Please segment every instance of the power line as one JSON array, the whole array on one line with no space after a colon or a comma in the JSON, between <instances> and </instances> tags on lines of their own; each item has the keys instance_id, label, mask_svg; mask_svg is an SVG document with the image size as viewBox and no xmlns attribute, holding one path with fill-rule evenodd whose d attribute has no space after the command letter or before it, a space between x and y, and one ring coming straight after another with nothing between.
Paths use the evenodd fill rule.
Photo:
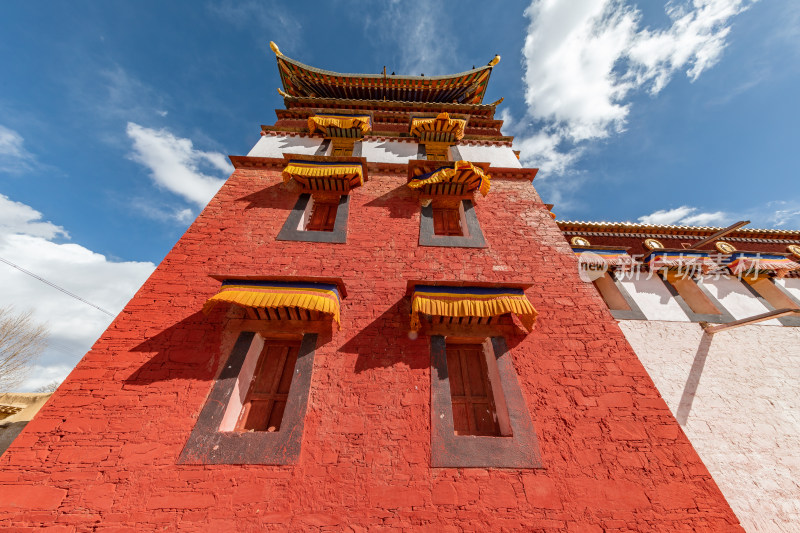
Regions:
<instances>
[{"instance_id":1,"label":"power line","mask_svg":"<svg viewBox=\"0 0 800 533\"><path fill-rule=\"evenodd\" d=\"M0 261L54 288L65 294L86 304L112 317L112 319L116 315L92 303L69 291L27 270L12 262L0 257Z\"/></svg>"}]
</instances>

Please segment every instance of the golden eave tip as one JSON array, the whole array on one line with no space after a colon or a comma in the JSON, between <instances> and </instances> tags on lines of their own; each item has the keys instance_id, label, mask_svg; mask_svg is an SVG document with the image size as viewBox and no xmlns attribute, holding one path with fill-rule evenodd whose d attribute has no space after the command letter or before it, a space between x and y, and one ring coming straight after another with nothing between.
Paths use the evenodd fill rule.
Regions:
<instances>
[{"instance_id":1,"label":"golden eave tip","mask_svg":"<svg viewBox=\"0 0 800 533\"><path fill-rule=\"evenodd\" d=\"M282 55L277 45L274 41L270 41L269 45L272 51L277 55ZM499 56L496 57L499 58Z\"/></svg>"},{"instance_id":2,"label":"golden eave tip","mask_svg":"<svg viewBox=\"0 0 800 533\"><path fill-rule=\"evenodd\" d=\"M492 67L493 67L497 64L498 64L501 58L501 56L499 55L495 55L495 57L487 64ZM271 43L271 45L273 44L275 43Z\"/></svg>"}]
</instances>

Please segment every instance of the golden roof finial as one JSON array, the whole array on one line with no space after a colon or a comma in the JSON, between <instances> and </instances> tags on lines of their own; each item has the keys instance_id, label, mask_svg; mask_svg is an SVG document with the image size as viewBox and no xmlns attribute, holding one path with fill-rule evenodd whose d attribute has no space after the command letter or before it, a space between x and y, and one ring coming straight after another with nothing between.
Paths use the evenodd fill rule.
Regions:
<instances>
[{"instance_id":1,"label":"golden roof finial","mask_svg":"<svg viewBox=\"0 0 800 533\"><path fill-rule=\"evenodd\" d=\"M277 45L274 41L270 41L269 45L270 45L271 50L277 55L282 55Z\"/></svg>"},{"instance_id":2,"label":"golden roof finial","mask_svg":"<svg viewBox=\"0 0 800 533\"><path fill-rule=\"evenodd\" d=\"M285 98L289 96L289 95L280 88L277 89L280 95Z\"/></svg>"},{"instance_id":3,"label":"golden roof finial","mask_svg":"<svg viewBox=\"0 0 800 533\"><path fill-rule=\"evenodd\" d=\"M492 67L493 67L500 62L501 57L500 55L496 55L489 63L488 65Z\"/></svg>"}]
</instances>

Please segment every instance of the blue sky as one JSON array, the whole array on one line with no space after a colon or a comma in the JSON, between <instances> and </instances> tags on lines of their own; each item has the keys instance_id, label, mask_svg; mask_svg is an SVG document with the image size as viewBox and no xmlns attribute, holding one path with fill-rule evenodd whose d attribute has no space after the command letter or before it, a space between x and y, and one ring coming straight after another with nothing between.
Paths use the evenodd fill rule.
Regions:
<instances>
[{"instance_id":1,"label":"blue sky","mask_svg":"<svg viewBox=\"0 0 800 533\"><path fill-rule=\"evenodd\" d=\"M390 72L433 75L456 72L487 63L497 52L504 58L494 70L485 102L506 98L500 109L526 165L541 167L535 186L561 219L641 221L719 225L746 218L761 227L800 228L800 193L795 183L800 161L797 92L800 79L800 6L794 0L696 0L692 3L601 0L535 0L531 2L348 2L325 2L4 2L0 13L0 256L44 277L114 313L118 311L185 230L231 169L224 156L246 154L259 137L259 124L271 124L282 102L276 90L280 83L269 41L274 39L286 55L317 67L346 72ZM51 324L52 342L27 389L64 376L110 321L110 317L0 263L0 304L35 310L36 317Z\"/></svg>"}]
</instances>

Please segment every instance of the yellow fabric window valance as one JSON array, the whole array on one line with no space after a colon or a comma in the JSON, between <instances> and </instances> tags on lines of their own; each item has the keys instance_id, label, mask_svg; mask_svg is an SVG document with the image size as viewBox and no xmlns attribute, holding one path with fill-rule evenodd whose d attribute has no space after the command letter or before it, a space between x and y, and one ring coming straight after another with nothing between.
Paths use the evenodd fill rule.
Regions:
<instances>
[{"instance_id":1,"label":"yellow fabric window valance","mask_svg":"<svg viewBox=\"0 0 800 533\"><path fill-rule=\"evenodd\" d=\"M324 180L334 180L343 182L347 190L363 185L364 179L363 168L360 163L340 162L326 162L291 160L283 171L283 179L286 184L293 179L307 188L318 189L315 178L320 178ZM340 190L337 187L324 190Z\"/></svg>"},{"instance_id":2,"label":"yellow fabric window valance","mask_svg":"<svg viewBox=\"0 0 800 533\"><path fill-rule=\"evenodd\" d=\"M484 172L481 168L474 165L470 162L461 160L450 165L441 167L431 172L412 178L408 185L410 188L420 188L426 185L440 183L463 183L467 192L477 189L484 197L488 194L490 187L490 176Z\"/></svg>"},{"instance_id":3,"label":"yellow fabric window valance","mask_svg":"<svg viewBox=\"0 0 800 533\"><path fill-rule=\"evenodd\" d=\"M734 275L739 275L750 272L755 275L759 272L775 272L776 276L780 279L786 276L790 271L800 270L800 264L783 255L760 253L740 252L736 252L727 259L726 265Z\"/></svg>"},{"instance_id":4,"label":"yellow fabric window valance","mask_svg":"<svg viewBox=\"0 0 800 533\"><path fill-rule=\"evenodd\" d=\"M252 308L265 308L294 307L331 315L336 324L340 324L340 298L338 289L336 285L322 283L240 280L224 280L220 291L209 299L204 305L203 312L207 315L218 302L226 302Z\"/></svg>"},{"instance_id":5,"label":"yellow fabric window valance","mask_svg":"<svg viewBox=\"0 0 800 533\"><path fill-rule=\"evenodd\" d=\"M371 115L353 115L323 114L319 113L308 118L308 128L310 133L314 133L318 130L326 133L326 128L333 127L343 129L360 129L363 135L371 131Z\"/></svg>"},{"instance_id":6,"label":"yellow fabric window valance","mask_svg":"<svg viewBox=\"0 0 800 533\"><path fill-rule=\"evenodd\" d=\"M463 138L466 124L466 120L462 119L452 119L446 111L433 118L412 118L410 131L410 135L420 138L429 133L451 133L456 141Z\"/></svg>"},{"instance_id":7,"label":"yellow fabric window valance","mask_svg":"<svg viewBox=\"0 0 800 533\"><path fill-rule=\"evenodd\" d=\"M436 316L457 317L492 317L510 313L516 314L525 329L531 331L536 320L537 312L524 294L522 289L505 287L500 288L444 286L436 286L416 285L412 297L411 329L416 332L421 326L419 315L424 314Z\"/></svg>"}]
</instances>

